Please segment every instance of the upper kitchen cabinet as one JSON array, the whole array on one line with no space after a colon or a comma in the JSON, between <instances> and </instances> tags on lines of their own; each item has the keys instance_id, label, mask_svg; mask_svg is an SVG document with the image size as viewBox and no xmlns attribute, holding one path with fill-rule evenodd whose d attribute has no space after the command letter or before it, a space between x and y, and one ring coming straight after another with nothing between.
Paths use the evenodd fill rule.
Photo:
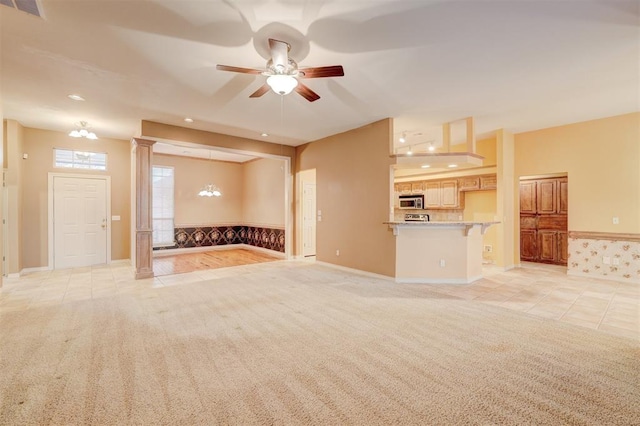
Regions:
<instances>
[{"instance_id":1,"label":"upper kitchen cabinet","mask_svg":"<svg viewBox=\"0 0 640 426\"><path fill-rule=\"evenodd\" d=\"M463 177L459 179L459 191L471 191L480 189L480 176L470 176L468 177Z\"/></svg>"},{"instance_id":2,"label":"upper kitchen cabinet","mask_svg":"<svg viewBox=\"0 0 640 426\"><path fill-rule=\"evenodd\" d=\"M425 182L425 209L459 209L461 206L457 180L443 180L441 181L429 181Z\"/></svg>"},{"instance_id":3,"label":"upper kitchen cabinet","mask_svg":"<svg viewBox=\"0 0 640 426\"><path fill-rule=\"evenodd\" d=\"M493 175L488 175L480 176L480 189L483 190L493 190L497 189L497 177L494 173Z\"/></svg>"},{"instance_id":4,"label":"upper kitchen cabinet","mask_svg":"<svg viewBox=\"0 0 640 426\"><path fill-rule=\"evenodd\" d=\"M490 175L470 176L462 177L458 179L459 191L466 191L489 190L493 190L497 189L497 178L495 174Z\"/></svg>"},{"instance_id":5,"label":"upper kitchen cabinet","mask_svg":"<svg viewBox=\"0 0 640 426\"><path fill-rule=\"evenodd\" d=\"M397 184L396 185L396 193L397 191L399 195L411 195L412 185L411 183L399 183Z\"/></svg>"},{"instance_id":6,"label":"upper kitchen cabinet","mask_svg":"<svg viewBox=\"0 0 640 426\"><path fill-rule=\"evenodd\" d=\"M424 192L424 182L413 182L411 185L411 193L414 194L423 194Z\"/></svg>"}]
</instances>

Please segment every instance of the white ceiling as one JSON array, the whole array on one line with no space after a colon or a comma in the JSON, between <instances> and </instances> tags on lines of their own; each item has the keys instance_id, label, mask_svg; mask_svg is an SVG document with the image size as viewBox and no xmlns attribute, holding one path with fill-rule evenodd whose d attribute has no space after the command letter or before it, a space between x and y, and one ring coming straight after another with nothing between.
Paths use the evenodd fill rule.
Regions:
<instances>
[{"instance_id":1,"label":"white ceiling","mask_svg":"<svg viewBox=\"0 0 640 426\"><path fill-rule=\"evenodd\" d=\"M396 137L405 131L409 143L439 142L440 124L473 115L478 138L500 128L519 132L640 110L640 1L558 1L266 0L150 0L144 1L82 0L40 0L43 19L0 5L3 116L31 127L69 132L78 120L88 121L98 136L127 139L138 134L143 119L213 131L260 140L296 145L394 116ZM302 66L344 65L345 77L304 80L322 98L311 104L295 93L282 97L271 92L256 100L247 97L264 83L265 77L216 71L216 64L263 68L266 63L269 36L292 44L290 55ZM73 93L85 97L85 102L72 101L66 96ZM196 120L191 125L182 121L186 116Z\"/></svg>"}]
</instances>

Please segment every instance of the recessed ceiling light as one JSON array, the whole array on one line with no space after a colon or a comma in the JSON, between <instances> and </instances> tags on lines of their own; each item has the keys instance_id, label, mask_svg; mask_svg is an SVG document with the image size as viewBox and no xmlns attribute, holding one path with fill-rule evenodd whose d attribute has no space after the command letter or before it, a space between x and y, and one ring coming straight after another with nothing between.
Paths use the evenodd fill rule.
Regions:
<instances>
[{"instance_id":1,"label":"recessed ceiling light","mask_svg":"<svg viewBox=\"0 0 640 426\"><path fill-rule=\"evenodd\" d=\"M449 164L448 166L449 168L453 168L457 167L457 164Z\"/></svg>"},{"instance_id":2,"label":"recessed ceiling light","mask_svg":"<svg viewBox=\"0 0 640 426\"><path fill-rule=\"evenodd\" d=\"M263 137L267 137L270 136L266 133L262 133L261 136Z\"/></svg>"},{"instance_id":3,"label":"recessed ceiling light","mask_svg":"<svg viewBox=\"0 0 640 426\"><path fill-rule=\"evenodd\" d=\"M430 168L430 165L426 164L424 165L422 165L421 168Z\"/></svg>"},{"instance_id":4,"label":"recessed ceiling light","mask_svg":"<svg viewBox=\"0 0 640 426\"><path fill-rule=\"evenodd\" d=\"M188 123L192 123L195 121L191 118L187 117L188 118L184 118L184 121Z\"/></svg>"},{"instance_id":5,"label":"recessed ceiling light","mask_svg":"<svg viewBox=\"0 0 640 426\"><path fill-rule=\"evenodd\" d=\"M81 96L76 94L69 94L68 97L69 98L76 101L82 101L86 100Z\"/></svg>"},{"instance_id":6,"label":"recessed ceiling light","mask_svg":"<svg viewBox=\"0 0 640 426\"><path fill-rule=\"evenodd\" d=\"M400 137L399 140L400 143L405 143L406 141L407 140L403 137Z\"/></svg>"}]
</instances>

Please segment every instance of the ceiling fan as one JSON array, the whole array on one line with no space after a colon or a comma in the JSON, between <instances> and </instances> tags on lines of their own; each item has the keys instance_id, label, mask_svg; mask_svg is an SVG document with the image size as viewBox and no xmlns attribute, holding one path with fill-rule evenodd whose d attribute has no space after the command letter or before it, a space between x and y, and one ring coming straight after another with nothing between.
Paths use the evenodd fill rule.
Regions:
<instances>
[{"instance_id":1,"label":"ceiling fan","mask_svg":"<svg viewBox=\"0 0 640 426\"><path fill-rule=\"evenodd\" d=\"M298 68L298 64L294 60L288 56L291 46L287 43L283 41L273 39L269 39L269 46L271 54L271 58L267 61L266 70L220 65L215 66L217 70L249 74L260 74L268 77L266 83L249 96L253 98L261 97L271 89L276 93L284 96L294 90L310 102L317 101L321 97L297 79L333 77L345 76L342 65L320 67Z\"/></svg>"}]
</instances>

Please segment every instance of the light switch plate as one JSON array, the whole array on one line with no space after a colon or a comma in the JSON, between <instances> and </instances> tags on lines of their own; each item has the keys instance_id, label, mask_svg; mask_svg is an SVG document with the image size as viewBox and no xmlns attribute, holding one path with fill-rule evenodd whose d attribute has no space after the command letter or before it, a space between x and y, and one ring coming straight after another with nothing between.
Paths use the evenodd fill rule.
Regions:
<instances>
[{"instance_id":1,"label":"light switch plate","mask_svg":"<svg viewBox=\"0 0 640 426\"><path fill-rule=\"evenodd\" d=\"M118 215L115 215L111 217L111 220L114 221L120 221L121 219L122 218Z\"/></svg>"}]
</instances>

